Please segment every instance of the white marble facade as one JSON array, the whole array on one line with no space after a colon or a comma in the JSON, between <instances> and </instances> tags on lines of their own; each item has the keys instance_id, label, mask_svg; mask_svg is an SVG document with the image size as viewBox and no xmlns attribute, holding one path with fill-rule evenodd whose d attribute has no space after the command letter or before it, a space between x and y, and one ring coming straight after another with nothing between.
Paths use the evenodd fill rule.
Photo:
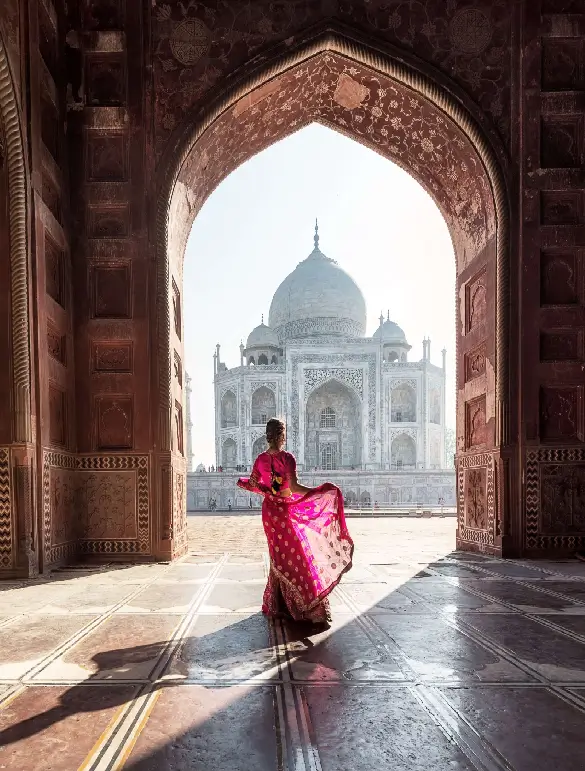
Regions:
<instances>
[{"instance_id":1,"label":"white marble facade","mask_svg":"<svg viewBox=\"0 0 585 771\"><path fill-rule=\"evenodd\" d=\"M214 355L216 465L225 471L250 467L258 453L265 449L264 430L267 419L276 416L285 420L288 428L287 448L295 454L300 471L345 470L408 472L449 468L445 453L445 350L440 367L431 362L430 340L424 340L422 360L408 361L410 346L402 329L388 317L380 316L380 325L372 337L365 337L366 305L360 289L349 275L320 251L318 231L316 226L313 252L280 284L271 303L268 325L263 322L249 334L246 345L240 345L240 366L229 368L222 362L219 344Z\"/></svg>"}]
</instances>

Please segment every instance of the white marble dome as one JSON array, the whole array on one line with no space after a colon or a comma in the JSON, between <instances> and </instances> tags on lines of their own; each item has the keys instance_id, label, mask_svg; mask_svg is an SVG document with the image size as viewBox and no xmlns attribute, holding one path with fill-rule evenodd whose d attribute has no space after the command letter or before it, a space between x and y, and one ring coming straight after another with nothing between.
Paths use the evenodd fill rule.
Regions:
<instances>
[{"instance_id":1,"label":"white marble dome","mask_svg":"<svg viewBox=\"0 0 585 771\"><path fill-rule=\"evenodd\" d=\"M279 348L279 341L274 331L262 321L260 325L253 329L247 339L246 349L261 347L264 348Z\"/></svg>"},{"instance_id":2,"label":"white marble dome","mask_svg":"<svg viewBox=\"0 0 585 771\"><path fill-rule=\"evenodd\" d=\"M282 342L288 339L321 336L363 337L366 329L366 306L364 297L355 280L333 260L326 257L318 248L319 236L316 228L314 251L280 284L273 297L269 314L269 324Z\"/></svg>"},{"instance_id":3,"label":"white marble dome","mask_svg":"<svg viewBox=\"0 0 585 771\"><path fill-rule=\"evenodd\" d=\"M374 338L381 339L386 343L403 344L407 344L405 333L397 324L389 319L386 319L373 334Z\"/></svg>"}]
</instances>

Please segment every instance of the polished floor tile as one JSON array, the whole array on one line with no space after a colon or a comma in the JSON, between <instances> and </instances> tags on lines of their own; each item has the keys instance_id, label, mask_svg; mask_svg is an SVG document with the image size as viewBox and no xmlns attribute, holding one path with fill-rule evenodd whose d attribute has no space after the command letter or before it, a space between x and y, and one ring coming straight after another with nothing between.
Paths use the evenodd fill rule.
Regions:
<instances>
[{"instance_id":1,"label":"polished floor tile","mask_svg":"<svg viewBox=\"0 0 585 771\"><path fill-rule=\"evenodd\" d=\"M282 739L274 730L274 693L272 689L234 687L214 689L191 685L178 688L162 688L148 720L148 729L141 733L124 767L126 771L234 771L265 771L277 769L278 746Z\"/></svg>"},{"instance_id":2,"label":"polished floor tile","mask_svg":"<svg viewBox=\"0 0 585 771\"><path fill-rule=\"evenodd\" d=\"M330 596L334 622L329 629L267 619L260 613L267 564L261 549L263 535L259 516L209 518L209 534L198 517L196 548L176 564L66 568L31 582L0 583L0 769L27 771L131 769L141 771L366 771L581 771L585 766L585 566L573 561L526 563L453 552L454 521L352 520L348 523L356 541L356 565ZM232 543L233 551L217 552L217 543Z\"/></svg>"},{"instance_id":3,"label":"polished floor tile","mask_svg":"<svg viewBox=\"0 0 585 771\"><path fill-rule=\"evenodd\" d=\"M442 689L443 696L450 705L470 722L481 735L515 771L554 771L582 771L585 767L585 743L584 738L585 716L583 712L544 687L512 687L508 688L488 687L474 689L448 688Z\"/></svg>"},{"instance_id":4,"label":"polished floor tile","mask_svg":"<svg viewBox=\"0 0 585 771\"><path fill-rule=\"evenodd\" d=\"M139 680L148 678L167 644L170 637L180 621L181 616L165 615L131 614L112 616L40 672L36 679L75 680Z\"/></svg>"},{"instance_id":5,"label":"polished floor tile","mask_svg":"<svg viewBox=\"0 0 585 771\"><path fill-rule=\"evenodd\" d=\"M433 719L408 688L352 688L338 687L306 689L308 709L323 770L373 771L373 769L391 769L395 771L473 771L474 767L459 748L440 731Z\"/></svg>"},{"instance_id":6,"label":"polished floor tile","mask_svg":"<svg viewBox=\"0 0 585 771\"><path fill-rule=\"evenodd\" d=\"M72 771L79 768L114 716L136 694L136 689L130 686L117 686L108 684L100 689L76 685L72 687L29 687L0 710L0 768L10 771Z\"/></svg>"},{"instance_id":7,"label":"polished floor tile","mask_svg":"<svg viewBox=\"0 0 585 771\"><path fill-rule=\"evenodd\" d=\"M278 677L278 665L277 656L270 639L270 630L262 614L246 616L231 615L201 615L194 620L165 674L168 678L181 678L202 681L239 681L255 678L272 679Z\"/></svg>"}]
</instances>

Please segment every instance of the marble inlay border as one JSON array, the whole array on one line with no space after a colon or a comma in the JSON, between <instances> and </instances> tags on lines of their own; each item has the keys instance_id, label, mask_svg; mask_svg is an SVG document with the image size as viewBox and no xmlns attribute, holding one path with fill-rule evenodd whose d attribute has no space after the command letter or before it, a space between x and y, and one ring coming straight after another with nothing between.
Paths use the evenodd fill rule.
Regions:
<instances>
[{"instance_id":1,"label":"marble inlay border","mask_svg":"<svg viewBox=\"0 0 585 771\"><path fill-rule=\"evenodd\" d=\"M10 452L8 448L0 448L0 569L10 569L13 565L13 540L10 465Z\"/></svg>"}]
</instances>

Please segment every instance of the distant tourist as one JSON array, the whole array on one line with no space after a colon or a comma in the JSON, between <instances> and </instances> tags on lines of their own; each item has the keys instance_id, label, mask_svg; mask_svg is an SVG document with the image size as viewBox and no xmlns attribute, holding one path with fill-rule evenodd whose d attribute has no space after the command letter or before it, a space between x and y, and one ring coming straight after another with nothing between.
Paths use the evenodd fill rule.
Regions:
<instances>
[{"instance_id":1,"label":"distant tourist","mask_svg":"<svg viewBox=\"0 0 585 771\"><path fill-rule=\"evenodd\" d=\"M344 516L343 495L337 487L329 482L313 489L298 483L295 457L284 450L286 435L285 423L276 419L270 419L265 427L268 450L257 455L250 478L240 478L236 484L249 492L263 495L262 520L267 538L270 558L270 571L261 609L266 616L312 622L320 627L329 626L330 616L329 594L352 565L353 542L348 532Z\"/></svg>"},{"instance_id":2,"label":"distant tourist","mask_svg":"<svg viewBox=\"0 0 585 771\"><path fill-rule=\"evenodd\" d=\"M232 498L228 499L228 510L231 511L232 509L232 503L231 499Z\"/></svg>"}]
</instances>

